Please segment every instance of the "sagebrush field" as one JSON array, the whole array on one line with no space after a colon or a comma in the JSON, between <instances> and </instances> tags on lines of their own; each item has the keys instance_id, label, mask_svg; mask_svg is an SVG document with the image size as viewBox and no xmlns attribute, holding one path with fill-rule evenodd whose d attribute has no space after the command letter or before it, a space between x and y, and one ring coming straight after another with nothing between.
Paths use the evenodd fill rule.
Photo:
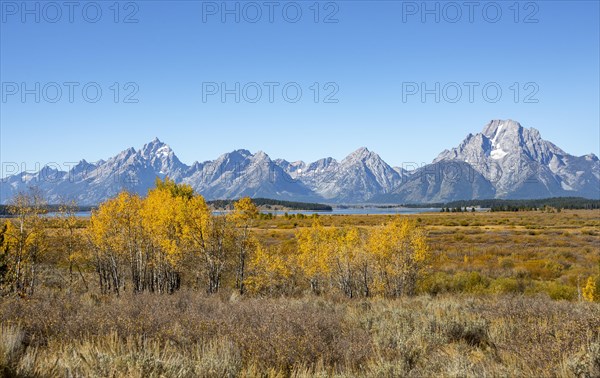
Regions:
<instances>
[{"instance_id":1,"label":"sagebrush field","mask_svg":"<svg viewBox=\"0 0 600 378\"><path fill-rule=\"evenodd\" d=\"M40 217L25 197L14 217L2 222L2 298L0 304L0 370L4 376L132 376L136 377L255 376L547 376L600 377L600 271L600 210L501 212L429 213L399 217L374 215L304 217L260 215L250 200L241 200L228 216L212 215L202 198L166 181L145 198L123 194L101 206L90 219L75 218L67 207L58 217Z\"/></svg>"}]
</instances>

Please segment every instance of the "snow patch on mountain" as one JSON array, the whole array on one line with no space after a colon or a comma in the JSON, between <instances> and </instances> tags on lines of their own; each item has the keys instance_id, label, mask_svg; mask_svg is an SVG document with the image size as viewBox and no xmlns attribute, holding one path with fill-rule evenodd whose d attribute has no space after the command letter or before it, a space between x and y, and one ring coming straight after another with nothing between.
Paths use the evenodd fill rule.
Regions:
<instances>
[{"instance_id":1,"label":"snow patch on mountain","mask_svg":"<svg viewBox=\"0 0 600 378\"><path fill-rule=\"evenodd\" d=\"M17 193L35 185L45 194L49 202L57 203L63 198L76 200L80 205L95 205L125 190L143 195L154 186L156 177L169 177L180 183L187 183L208 199L233 198L248 196L315 202L356 203L380 201L425 203L459 199L488 198L537 198L563 196L579 196L600 199L600 161L594 153L579 157L568 154L549 141L544 140L536 129L523 127L517 122L509 120L492 120L479 134L470 134L455 148L443 151L430 165L408 171L400 167L392 168L377 154L364 147L358 149L339 162L331 157L308 163L301 161L291 162L281 159L273 160L264 152L253 153L242 149L221 155L217 159L188 165L181 162L170 147L156 138L139 149L129 148L108 159L92 163L83 160L66 173L47 166L36 172L25 172L4 178L0 183L0 202L5 203Z\"/></svg>"},{"instance_id":2,"label":"snow patch on mountain","mask_svg":"<svg viewBox=\"0 0 600 378\"><path fill-rule=\"evenodd\" d=\"M500 124L497 129L494 136L491 141L491 144L493 149L490 153L490 157L493 159L497 160L501 159L507 155L508 153L502 149L499 142L498 143L498 138L501 132L504 125L505 124ZM467 158L466 162L469 162Z\"/></svg>"},{"instance_id":3,"label":"snow patch on mountain","mask_svg":"<svg viewBox=\"0 0 600 378\"><path fill-rule=\"evenodd\" d=\"M517 122L510 120L492 120L479 134L473 135L469 134L459 146L441 153L433 162L460 160L468 163L494 185L497 197L506 198L536 198L577 194L587 197L596 198L600 197L600 163L590 155L579 157L568 154L549 141L543 140L538 130L531 128L524 128Z\"/></svg>"},{"instance_id":4,"label":"snow patch on mountain","mask_svg":"<svg viewBox=\"0 0 600 378\"><path fill-rule=\"evenodd\" d=\"M162 146L164 147L160 147L156 152L156 156L161 157L166 157L168 156L170 152L170 148L167 146Z\"/></svg>"}]
</instances>

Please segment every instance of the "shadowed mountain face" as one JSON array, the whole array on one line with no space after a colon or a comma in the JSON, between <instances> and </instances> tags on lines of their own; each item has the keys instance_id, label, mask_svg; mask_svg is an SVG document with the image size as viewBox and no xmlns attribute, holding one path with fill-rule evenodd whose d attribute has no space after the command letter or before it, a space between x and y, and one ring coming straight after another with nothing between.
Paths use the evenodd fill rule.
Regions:
<instances>
[{"instance_id":1,"label":"shadowed mountain face","mask_svg":"<svg viewBox=\"0 0 600 378\"><path fill-rule=\"evenodd\" d=\"M322 159L310 164L302 162L289 163L284 160L278 160L277 164L283 168L288 174L312 189L320 197L328 201L341 202L363 202L372 200L376 196L389 193L401 183L401 174L386 163L375 153L363 147L350 154L340 162L330 158Z\"/></svg>"},{"instance_id":2,"label":"shadowed mountain face","mask_svg":"<svg viewBox=\"0 0 600 378\"><path fill-rule=\"evenodd\" d=\"M476 198L487 199L495 197L495 190L492 184L487 180L469 164L456 160L447 160L427 165L417 170L407 177L398 188L391 193L377 197L376 202L397 203L440 203L458 200L467 200Z\"/></svg>"},{"instance_id":3,"label":"shadowed mountain face","mask_svg":"<svg viewBox=\"0 0 600 378\"><path fill-rule=\"evenodd\" d=\"M578 157L568 154L550 142L543 140L538 130L523 128L518 122L495 120L486 125L481 133L468 135L458 147L443 151L431 164L409 172L389 165L375 153L365 148L360 148L339 162L332 158L324 158L312 163L292 162L280 159L274 161L264 152L252 153L246 150L238 150L223 155L212 161L197 162L189 166L181 162L168 145L156 139L137 150L130 148L107 160L91 163L83 160L66 172L47 166L35 173L26 172L4 178L0 184L0 202L5 203L17 193L33 186L40 188L51 204L72 198L82 205L95 205L115 195L123 189L144 195L153 186L156 178L170 177L177 182L187 183L208 199L227 199L245 196L304 201L318 201L336 203L362 203L367 202L412 203L442 202L466 199L507 198L541 198L563 196L578 196L600 199L600 160L593 154Z\"/></svg>"},{"instance_id":4,"label":"shadowed mountain face","mask_svg":"<svg viewBox=\"0 0 600 378\"><path fill-rule=\"evenodd\" d=\"M468 163L494 185L497 198L538 198L558 196L580 196L596 198L600 195L600 165L597 157L592 154L580 157L569 155L552 143L542 139L539 130L523 128L518 122L497 120L489 123L480 134L469 135L458 147L442 152L433 162L456 160Z\"/></svg>"}]
</instances>

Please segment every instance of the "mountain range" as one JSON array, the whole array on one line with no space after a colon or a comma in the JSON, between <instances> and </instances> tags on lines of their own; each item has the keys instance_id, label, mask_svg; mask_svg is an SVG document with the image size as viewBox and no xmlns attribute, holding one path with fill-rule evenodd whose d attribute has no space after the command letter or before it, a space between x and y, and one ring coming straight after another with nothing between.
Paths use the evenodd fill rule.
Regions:
<instances>
[{"instance_id":1,"label":"mountain range","mask_svg":"<svg viewBox=\"0 0 600 378\"><path fill-rule=\"evenodd\" d=\"M596 155L575 156L568 154L552 143L543 139L537 129L524 127L512 120L492 120L480 133L468 135L459 146L442 152L429 164L410 170L390 166L377 154L363 147L355 151L340 161L328 157L311 163L301 161L291 162L281 159L273 160L263 151L252 153L246 150L238 150L224 154L212 161L196 162L189 166L181 162L170 147L156 138L138 150L130 148L108 159L92 163L82 160L66 172L47 165L36 173L24 172L6 177L0 183L0 203L6 203L17 193L33 186L38 187L52 204L64 199L75 200L81 205L95 205L115 195L122 190L145 194L154 184L156 177L169 177L177 182L189 184L207 199L231 199L246 196L286 200L337 203L423 203L492 198L523 199L572 196L600 199L600 161Z\"/></svg>"}]
</instances>

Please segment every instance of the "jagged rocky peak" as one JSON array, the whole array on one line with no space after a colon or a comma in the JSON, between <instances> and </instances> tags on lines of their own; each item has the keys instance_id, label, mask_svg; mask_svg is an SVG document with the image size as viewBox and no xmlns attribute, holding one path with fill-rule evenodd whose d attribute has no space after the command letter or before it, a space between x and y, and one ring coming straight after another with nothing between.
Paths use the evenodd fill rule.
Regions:
<instances>
[{"instance_id":1,"label":"jagged rocky peak","mask_svg":"<svg viewBox=\"0 0 600 378\"><path fill-rule=\"evenodd\" d=\"M483 146L488 156L494 160L500 160L507 156L509 153L513 153L520 148L523 140L523 128L520 123L512 120L493 120L485 127L482 133L486 138L483 142ZM532 128L530 132L539 136L539 132L535 129L535 133Z\"/></svg>"},{"instance_id":2,"label":"jagged rocky peak","mask_svg":"<svg viewBox=\"0 0 600 378\"><path fill-rule=\"evenodd\" d=\"M170 146L164 143L157 138L154 138L152 141L144 145L144 146L140 151L142 156L147 159L151 159L154 157L160 157L158 158L167 157L173 155L173 151Z\"/></svg>"},{"instance_id":3,"label":"jagged rocky peak","mask_svg":"<svg viewBox=\"0 0 600 378\"><path fill-rule=\"evenodd\" d=\"M512 120L493 120L484 127L482 132L474 135L470 133L457 148L443 151L434 162L452 159L464 161L473 164L480 164L491 161L502 161L508 158L514 158L523 153L526 153L534 158L546 161L550 159L552 153L562 153L562 151L550 143L543 140L538 130L532 128L528 129L522 127L520 123Z\"/></svg>"},{"instance_id":4,"label":"jagged rocky peak","mask_svg":"<svg viewBox=\"0 0 600 378\"><path fill-rule=\"evenodd\" d=\"M371 152L368 148L364 147L361 147L347 156L344 160L347 161L365 160L374 156L377 156L377 154Z\"/></svg>"},{"instance_id":5,"label":"jagged rocky peak","mask_svg":"<svg viewBox=\"0 0 600 378\"><path fill-rule=\"evenodd\" d=\"M260 161L270 161L270 157L263 151L257 151L253 156L253 160Z\"/></svg>"},{"instance_id":6,"label":"jagged rocky peak","mask_svg":"<svg viewBox=\"0 0 600 378\"><path fill-rule=\"evenodd\" d=\"M554 154L565 155L565 152L553 144L543 139L539 131L534 128L523 128L520 123L510 120L494 120L484 128L483 133L491 142L491 148L489 156L493 159L498 160L503 158L510 153L523 153L527 154L533 159L546 164L551 160Z\"/></svg>"},{"instance_id":7,"label":"jagged rocky peak","mask_svg":"<svg viewBox=\"0 0 600 378\"><path fill-rule=\"evenodd\" d=\"M456 147L442 152L430 166L408 173L400 168L392 168L377 154L364 147L358 149L339 162L332 158L326 158L310 163L299 161L291 163L282 159L272 161L266 153L261 151L254 154L244 149L238 149L202 163L196 162L190 167L180 162L172 149L156 137L140 149L129 148L106 160L92 163L83 160L68 172L57 172L46 166L38 173L21 173L8 177L0 183L0 202L6 202L17 192L35 184L46 192L50 203L65 195L77 198L83 204L98 204L121 190L125 186L141 194L154 185L155 178L168 176L178 182L186 182L207 198L234 198L244 195L263 196L272 198L345 203L359 203L380 198L392 198L399 203L408 202L444 201L452 199L491 198L539 198L555 196L584 196L590 198L600 198L600 161L594 153L579 157L567 154L551 142L544 140L536 129L524 127L514 120L493 120L483 127L481 132L470 134ZM456 168L457 164L465 173L460 181L427 173L447 166ZM43 180L50 175L53 180Z\"/></svg>"},{"instance_id":8,"label":"jagged rocky peak","mask_svg":"<svg viewBox=\"0 0 600 378\"><path fill-rule=\"evenodd\" d=\"M87 173L97 167L97 165L88 162L84 159L80 160L71 170L71 174ZM102 164L105 162L101 162L98 164Z\"/></svg>"},{"instance_id":9,"label":"jagged rocky peak","mask_svg":"<svg viewBox=\"0 0 600 378\"><path fill-rule=\"evenodd\" d=\"M80 170L85 169L96 166L96 164L91 163L84 159L83 159L79 161L78 164L73 167L73 170ZM98 163L103 163L103 161L101 161Z\"/></svg>"},{"instance_id":10,"label":"jagged rocky peak","mask_svg":"<svg viewBox=\"0 0 600 378\"><path fill-rule=\"evenodd\" d=\"M308 170L313 170L322 172L327 169L331 167L335 167L338 163L334 158L329 157L327 158L323 158L318 160L314 162L309 165Z\"/></svg>"},{"instance_id":11,"label":"jagged rocky peak","mask_svg":"<svg viewBox=\"0 0 600 378\"><path fill-rule=\"evenodd\" d=\"M135 148L131 147L127 149L122 151L117 155L107 160L107 163L116 162L124 162L128 161L131 157L135 155L136 153Z\"/></svg>"},{"instance_id":12,"label":"jagged rocky peak","mask_svg":"<svg viewBox=\"0 0 600 378\"><path fill-rule=\"evenodd\" d=\"M222 155L216 160L219 161L238 162L247 159L252 156L253 156L251 152L245 149L238 149L231 152Z\"/></svg>"},{"instance_id":13,"label":"jagged rocky peak","mask_svg":"<svg viewBox=\"0 0 600 378\"><path fill-rule=\"evenodd\" d=\"M252 154L249 150L245 149L236 149L238 150L233 150L235 151L231 152L239 155L245 157L251 156Z\"/></svg>"},{"instance_id":14,"label":"jagged rocky peak","mask_svg":"<svg viewBox=\"0 0 600 378\"><path fill-rule=\"evenodd\" d=\"M598 196L599 162L590 156L580 158L568 154L552 143L543 139L539 131L533 128L526 128L514 120L493 120L483 128L482 132L474 136L467 137L458 147L442 152L434 162L456 160L468 163L476 170L493 183L498 197L520 198L545 197L578 194L590 197Z\"/></svg>"},{"instance_id":15,"label":"jagged rocky peak","mask_svg":"<svg viewBox=\"0 0 600 378\"><path fill-rule=\"evenodd\" d=\"M305 170L306 164L304 161L296 161L287 164L287 169L299 171L301 172L301 171ZM285 163L281 163L284 164L285 166Z\"/></svg>"},{"instance_id":16,"label":"jagged rocky peak","mask_svg":"<svg viewBox=\"0 0 600 378\"><path fill-rule=\"evenodd\" d=\"M520 123L509 119L510 120L493 120L485 126L482 133L489 138L493 138L499 135L503 131L505 132L516 133L520 132L523 128ZM537 131L535 129L530 129Z\"/></svg>"}]
</instances>

